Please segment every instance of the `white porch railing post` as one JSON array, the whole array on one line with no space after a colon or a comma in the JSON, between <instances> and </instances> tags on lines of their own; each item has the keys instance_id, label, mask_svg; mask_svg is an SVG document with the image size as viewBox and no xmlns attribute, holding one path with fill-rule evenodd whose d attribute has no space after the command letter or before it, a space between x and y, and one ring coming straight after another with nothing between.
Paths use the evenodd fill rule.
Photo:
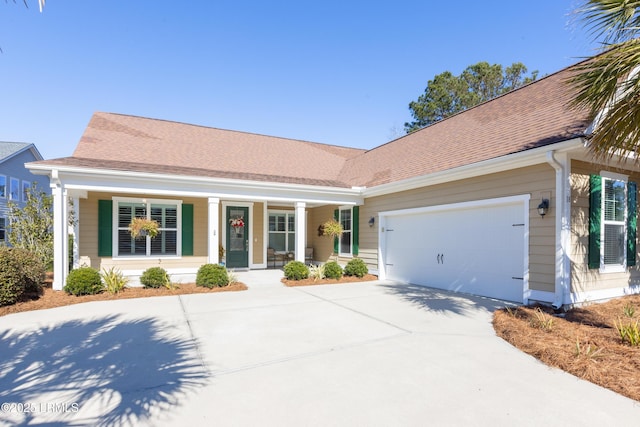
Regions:
<instances>
[{"instance_id":1,"label":"white porch railing post","mask_svg":"<svg viewBox=\"0 0 640 427\"><path fill-rule=\"evenodd\" d=\"M306 217L305 210L306 204L303 202L296 202L295 209L295 260L298 261L305 262L306 234Z\"/></svg>"},{"instance_id":2,"label":"white porch railing post","mask_svg":"<svg viewBox=\"0 0 640 427\"><path fill-rule=\"evenodd\" d=\"M219 258L219 225L219 198L209 198L208 201L208 263L217 264L221 261Z\"/></svg>"}]
</instances>

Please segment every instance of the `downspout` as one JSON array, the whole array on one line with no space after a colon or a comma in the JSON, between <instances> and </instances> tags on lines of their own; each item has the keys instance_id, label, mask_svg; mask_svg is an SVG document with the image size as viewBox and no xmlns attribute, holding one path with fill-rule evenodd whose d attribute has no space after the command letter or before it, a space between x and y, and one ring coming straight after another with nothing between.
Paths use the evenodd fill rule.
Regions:
<instances>
[{"instance_id":1,"label":"downspout","mask_svg":"<svg viewBox=\"0 0 640 427\"><path fill-rule=\"evenodd\" d=\"M568 195L566 189L567 156L563 155L564 158L558 161L555 156L555 151L551 150L546 153L547 162L555 169L556 204L555 227L555 290L554 299L552 304L555 309L560 309L564 303L564 296L568 294L570 279L569 275L570 267L568 264L568 245L570 244L569 213L568 209L569 205Z\"/></svg>"}]
</instances>

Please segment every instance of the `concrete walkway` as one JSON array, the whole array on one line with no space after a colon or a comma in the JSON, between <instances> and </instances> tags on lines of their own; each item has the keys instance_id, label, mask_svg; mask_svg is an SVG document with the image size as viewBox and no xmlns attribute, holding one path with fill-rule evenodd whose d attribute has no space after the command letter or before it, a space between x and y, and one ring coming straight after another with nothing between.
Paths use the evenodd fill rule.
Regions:
<instances>
[{"instance_id":1,"label":"concrete walkway","mask_svg":"<svg viewBox=\"0 0 640 427\"><path fill-rule=\"evenodd\" d=\"M42 311L0 317L0 425L47 425L252 426L503 426L609 426L636 423L640 416L640 404L542 364L496 337L490 324L492 311L502 304L492 300L461 296L415 286L381 282L289 288L280 284L281 271L240 272L238 278L249 285L249 291L89 303Z\"/></svg>"}]
</instances>

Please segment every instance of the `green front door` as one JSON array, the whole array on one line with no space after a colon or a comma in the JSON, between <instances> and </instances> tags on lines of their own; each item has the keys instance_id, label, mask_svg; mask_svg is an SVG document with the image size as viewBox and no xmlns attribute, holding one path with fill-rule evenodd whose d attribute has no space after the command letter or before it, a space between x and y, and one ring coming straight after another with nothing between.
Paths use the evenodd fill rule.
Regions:
<instances>
[{"instance_id":1,"label":"green front door","mask_svg":"<svg viewBox=\"0 0 640 427\"><path fill-rule=\"evenodd\" d=\"M248 268L249 264L248 247L249 232L248 211L248 207L239 207L229 206L226 209L227 225L226 250L226 266L229 268Z\"/></svg>"}]
</instances>

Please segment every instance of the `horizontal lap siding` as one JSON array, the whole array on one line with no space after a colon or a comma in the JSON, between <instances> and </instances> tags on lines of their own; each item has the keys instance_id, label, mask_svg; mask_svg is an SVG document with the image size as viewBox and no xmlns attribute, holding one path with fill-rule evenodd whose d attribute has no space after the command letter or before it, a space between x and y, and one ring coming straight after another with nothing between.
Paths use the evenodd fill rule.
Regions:
<instances>
[{"instance_id":1,"label":"horizontal lap siding","mask_svg":"<svg viewBox=\"0 0 640 427\"><path fill-rule=\"evenodd\" d=\"M377 269L377 250L378 244L379 212L464 202L526 194L531 195L529 210L530 231L529 252L529 287L533 290L553 292L555 285L555 202L555 170L546 164L542 164L525 168L411 190L378 197L367 198L361 210L360 249L361 253L367 253L371 268ZM552 200L550 212L543 218L539 216L536 208L543 196ZM376 226L371 229L366 223L371 216L376 216Z\"/></svg>"},{"instance_id":2,"label":"horizontal lap siding","mask_svg":"<svg viewBox=\"0 0 640 427\"><path fill-rule=\"evenodd\" d=\"M207 261L208 199L188 198L180 199L158 196L157 199L180 200L185 203L194 205L194 255L182 257L178 259L162 259L159 264L158 258L130 260L122 258L115 261L110 257L98 257L98 200L111 200L113 196L124 197L148 197L139 195L90 192L87 199L80 199L80 206L78 218L79 233L80 237L78 244L80 257L86 256L90 257L92 267L99 269L106 267L116 266L122 270L137 269L145 269L151 266L160 265L164 268L197 268Z\"/></svg>"},{"instance_id":3,"label":"horizontal lap siding","mask_svg":"<svg viewBox=\"0 0 640 427\"><path fill-rule=\"evenodd\" d=\"M309 210L308 219L308 228L309 230L307 246L314 248L314 261L324 262L328 261L332 257L333 251L333 239L326 236L318 236L318 229L321 225L330 220L333 219L334 211L338 206L321 206L323 207L314 208Z\"/></svg>"},{"instance_id":4,"label":"horizontal lap siding","mask_svg":"<svg viewBox=\"0 0 640 427\"><path fill-rule=\"evenodd\" d=\"M629 272L601 274L598 269L589 269L587 261L588 254L589 224L589 175L594 174L600 174L602 170L628 175L630 181L640 182L640 174L613 168L609 168L596 164L573 160L571 164L571 185L572 189L571 200L572 205L571 226L571 250L572 292L586 292L590 291L625 287L631 284L638 284L640 280L640 273L637 266L631 268Z\"/></svg>"}]
</instances>

